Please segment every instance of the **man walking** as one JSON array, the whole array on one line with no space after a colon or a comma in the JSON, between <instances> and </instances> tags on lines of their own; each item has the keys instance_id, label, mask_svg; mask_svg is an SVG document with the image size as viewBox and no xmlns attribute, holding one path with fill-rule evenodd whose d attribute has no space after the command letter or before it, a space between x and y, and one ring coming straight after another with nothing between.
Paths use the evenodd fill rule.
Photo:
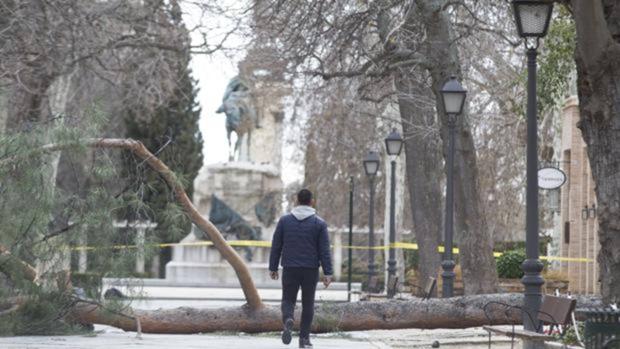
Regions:
<instances>
[{"instance_id":1,"label":"man walking","mask_svg":"<svg viewBox=\"0 0 620 349\"><path fill-rule=\"evenodd\" d=\"M332 280L332 266L327 225L321 218L316 215L316 210L312 207L314 202L312 193L306 189L301 189L297 195L297 205L290 213L280 218L273 236L269 265L270 275L273 280L278 280L278 265L280 261L283 268L282 279L282 301L281 306L284 329L282 335L283 344L290 344L292 337L291 333L294 322L294 312L298 289L302 288L302 308L299 338L299 348L312 348L309 337L311 325L314 313L314 304L315 292L319 276L319 265L323 270L324 275L323 282L324 286L328 287Z\"/></svg>"}]
</instances>

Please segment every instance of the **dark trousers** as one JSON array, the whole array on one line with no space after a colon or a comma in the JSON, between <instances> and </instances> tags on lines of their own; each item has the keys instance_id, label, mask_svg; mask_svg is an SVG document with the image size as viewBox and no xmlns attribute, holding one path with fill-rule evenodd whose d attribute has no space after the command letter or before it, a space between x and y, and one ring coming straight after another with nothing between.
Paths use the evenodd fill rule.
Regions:
<instances>
[{"instance_id":1,"label":"dark trousers","mask_svg":"<svg viewBox=\"0 0 620 349\"><path fill-rule=\"evenodd\" d=\"M289 318L293 319L298 290L301 286L302 292L302 307L300 331L300 338L309 338L310 330L314 312L314 301L316 288L319 276L319 272L318 268L283 267L282 284L283 291L282 294L282 301L281 305L283 322Z\"/></svg>"}]
</instances>

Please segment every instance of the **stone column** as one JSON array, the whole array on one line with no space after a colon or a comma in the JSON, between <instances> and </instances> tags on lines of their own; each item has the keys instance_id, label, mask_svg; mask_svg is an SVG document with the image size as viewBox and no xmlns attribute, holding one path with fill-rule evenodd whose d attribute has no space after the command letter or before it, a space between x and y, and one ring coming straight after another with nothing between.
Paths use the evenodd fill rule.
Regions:
<instances>
[{"instance_id":1,"label":"stone column","mask_svg":"<svg viewBox=\"0 0 620 349\"><path fill-rule=\"evenodd\" d=\"M136 273L145 273L145 235L146 229L144 226L136 227L136 240L135 242L137 246L136 253L136 258L135 269Z\"/></svg>"},{"instance_id":2,"label":"stone column","mask_svg":"<svg viewBox=\"0 0 620 349\"><path fill-rule=\"evenodd\" d=\"M78 271L81 273L85 273L87 269L87 251L85 247L87 246L87 239L85 234L81 236L80 235L79 242L81 247L84 247L78 251Z\"/></svg>"},{"instance_id":3,"label":"stone column","mask_svg":"<svg viewBox=\"0 0 620 349\"><path fill-rule=\"evenodd\" d=\"M150 221L138 221L130 222L126 221L116 221L112 224L116 228L131 228L135 230L136 234L135 242L136 248L136 254L135 271L139 273L145 273L145 249L146 233L147 229L152 229L157 227L157 223L154 223Z\"/></svg>"},{"instance_id":4,"label":"stone column","mask_svg":"<svg viewBox=\"0 0 620 349\"><path fill-rule=\"evenodd\" d=\"M151 266L150 271L152 276L156 278L159 278L160 264L160 258L159 254L156 254L151 260Z\"/></svg>"}]
</instances>

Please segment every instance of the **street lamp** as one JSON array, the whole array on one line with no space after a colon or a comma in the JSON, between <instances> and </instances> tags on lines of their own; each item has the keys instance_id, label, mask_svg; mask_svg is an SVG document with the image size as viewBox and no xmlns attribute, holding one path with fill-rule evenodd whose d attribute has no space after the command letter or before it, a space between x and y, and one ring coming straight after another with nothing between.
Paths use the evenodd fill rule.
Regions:
<instances>
[{"instance_id":1,"label":"street lamp","mask_svg":"<svg viewBox=\"0 0 620 349\"><path fill-rule=\"evenodd\" d=\"M391 172L390 195L389 240L390 244L389 248L388 271L389 278L394 278L396 274L396 265L394 243L395 245L395 196L396 174L396 157L398 157L402 150L403 144L403 139L396 129L394 128L390 134L385 139L386 151L391 159ZM392 298L396 291L393 287L387 290L387 298Z\"/></svg>"},{"instance_id":2,"label":"street lamp","mask_svg":"<svg viewBox=\"0 0 620 349\"><path fill-rule=\"evenodd\" d=\"M454 273L455 263L453 259L453 209L454 205L453 186L454 156L454 135L457 115L462 113L467 92L461 85L455 76L451 76L441 89L441 94L445 113L448 115L449 141L449 146L447 164L447 174L444 229L444 251L442 265L443 270L442 275L443 282L442 289L442 297L448 298L453 296Z\"/></svg>"},{"instance_id":3,"label":"street lamp","mask_svg":"<svg viewBox=\"0 0 620 349\"><path fill-rule=\"evenodd\" d=\"M538 326L537 314L540 308L542 297L542 287L544 280L541 275L543 265L539 259L538 185L537 132L536 70L536 63L537 49L539 45L539 39L546 35L550 22L553 6L552 1L512 0L518 35L523 38L527 51L528 70L527 93L527 154L526 181L527 185L526 194L526 259L521 266L524 272L522 280L524 287L524 309L529 313L523 315L524 329L536 332Z\"/></svg>"},{"instance_id":4,"label":"street lamp","mask_svg":"<svg viewBox=\"0 0 620 349\"><path fill-rule=\"evenodd\" d=\"M363 162L365 172L369 180L370 194L369 225L369 250L368 273L368 287L370 288L372 284L372 279L374 276L376 267L374 261L375 257L374 244L375 246L374 237L374 203L375 189L374 180L379 168L380 159L376 151L369 151ZM371 292L375 290L367 289Z\"/></svg>"}]
</instances>

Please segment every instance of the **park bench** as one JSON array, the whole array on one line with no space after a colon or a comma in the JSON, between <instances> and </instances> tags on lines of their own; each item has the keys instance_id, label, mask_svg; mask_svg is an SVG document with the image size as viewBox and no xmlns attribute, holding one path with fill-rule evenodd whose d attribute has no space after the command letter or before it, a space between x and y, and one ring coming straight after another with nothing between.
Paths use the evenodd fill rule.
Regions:
<instances>
[{"instance_id":1,"label":"park bench","mask_svg":"<svg viewBox=\"0 0 620 349\"><path fill-rule=\"evenodd\" d=\"M609 340L603 345L603 349L616 349L620 348L620 338L613 338Z\"/></svg>"},{"instance_id":2,"label":"park bench","mask_svg":"<svg viewBox=\"0 0 620 349\"><path fill-rule=\"evenodd\" d=\"M436 278L430 276L424 291L424 295L423 299L426 300L430 299L433 294L434 293L437 286L437 282Z\"/></svg>"},{"instance_id":3,"label":"park bench","mask_svg":"<svg viewBox=\"0 0 620 349\"><path fill-rule=\"evenodd\" d=\"M386 290L388 294L376 292L379 288L379 278L376 276L372 276L369 281L367 288L367 300L377 299L383 299L388 298L389 292L396 290L398 286L398 277L390 278L388 279L387 288Z\"/></svg>"},{"instance_id":4,"label":"park bench","mask_svg":"<svg viewBox=\"0 0 620 349\"><path fill-rule=\"evenodd\" d=\"M396 276L391 276L388 278L386 294L387 293L387 298L393 298L396 294L400 290L398 280L399 282L399 278Z\"/></svg>"},{"instance_id":5,"label":"park bench","mask_svg":"<svg viewBox=\"0 0 620 349\"><path fill-rule=\"evenodd\" d=\"M433 277L428 277L426 284L423 288L419 286L415 285L411 285L412 288L422 289L423 293L423 300L429 299L433 293L437 283L436 279ZM400 289L399 278L396 276L388 278L387 291L388 299L390 296L394 296L401 291Z\"/></svg>"},{"instance_id":6,"label":"park bench","mask_svg":"<svg viewBox=\"0 0 620 349\"><path fill-rule=\"evenodd\" d=\"M614 305L603 307L589 307L580 309L576 312L581 316L586 318L585 325L584 341L586 348L620 349L620 310Z\"/></svg>"},{"instance_id":7,"label":"park bench","mask_svg":"<svg viewBox=\"0 0 620 349\"><path fill-rule=\"evenodd\" d=\"M511 329L507 329L503 327L488 325L482 326L489 334L489 349L491 345L491 337L492 333L505 335L512 338L513 342L515 338L525 339L530 341L541 342L554 340L555 338L551 335L539 332L545 324L551 326L549 333L556 327L561 330L561 337L565 334L566 330L572 323L572 315L576 306L576 300L569 298L545 295L540 308L536 317L539 322L539 326L538 331L520 330L513 325ZM489 302L484 307L485 316L490 320L487 309L491 305L498 305L506 308L506 315L508 316L509 311L513 309L518 309L527 316L530 316L533 320L533 315L528 313L524 308L502 303L494 302Z\"/></svg>"},{"instance_id":8,"label":"park bench","mask_svg":"<svg viewBox=\"0 0 620 349\"><path fill-rule=\"evenodd\" d=\"M376 276L372 276L369 280L367 287L366 300L378 299L382 299L387 298L386 294L378 292L379 288L379 278Z\"/></svg>"},{"instance_id":9,"label":"park bench","mask_svg":"<svg viewBox=\"0 0 620 349\"><path fill-rule=\"evenodd\" d=\"M424 300L428 300L432 295L434 292L437 285L437 281L436 278L432 277L428 277L427 281L424 287L423 288L419 286L413 285L410 287L415 288L423 290L422 291L422 297ZM413 289L412 292L413 294Z\"/></svg>"},{"instance_id":10,"label":"park bench","mask_svg":"<svg viewBox=\"0 0 620 349\"><path fill-rule=\"evenodd\" d=\"M369 280L369 282L367 286L368 292L369 294L373 294L376 293L378 286L378 277L376 276L372 276Z\"/></svg>"},{"instance_id":11,"label":"park bench","mask_svg":"<svg viewBox=\"0 0 620 349\"><path fill-rule=\"evenodd\" d=\"M389 294L390 295L396 296L396 294L400 294L400 289L399 278L395 276L388 279L387 288L387 294L381 293L376 292L378 288L378 278L374 276L370 278L367 289L367 294L365 299L370 300L379 298L380 299L389 298ZM423 288L415 285L411 285L412 289L413 288L421 289L423 294L423 300L427 300L431 297L435 290L437 286L437 280L433 277L429 277L424 287Z\"/></svg>"}]
</instances>

